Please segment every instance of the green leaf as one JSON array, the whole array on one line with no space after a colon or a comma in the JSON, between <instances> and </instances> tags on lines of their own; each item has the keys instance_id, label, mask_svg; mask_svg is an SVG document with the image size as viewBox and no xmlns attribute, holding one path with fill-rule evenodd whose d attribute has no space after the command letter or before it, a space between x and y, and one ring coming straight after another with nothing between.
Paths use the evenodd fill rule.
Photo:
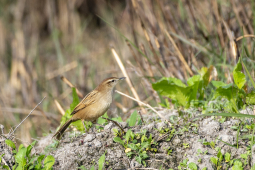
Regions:
<instances>
[{"instance_id":1,"label":"green leaf","mask_svg":"<svg viewBox=\"0 0 255 170\"><path fill-rule=\"evenodd\" d=\"M237 160L237 161L234 162L234 167L233 165L232 170L243 170L242 163L243 162L241 162Z\"/></svg>"},{"instance_id":2,"label":"green leaf","mask_svg":"<svg viewBox=\"0 0 255 170\"><path fill-rule=\"evenodd\" d=\"M216 165L217 167L218 159L219 158L212 157L210 159L212 163Z\"/></svg>"},{"instance_id":3,"label":"green leaf","mask_svg":"<svg viewBox=\"0 0 255 170\"><path fill-rule=\"evenodd\" d=\"M70 109L73 111L75 107L79 104L79 98L76 92L76 88L74 87L72 87L72 93L73 101L70 105Z\"/></svg>"},{"instance_id":4,"label":"green leaf","mask_svg":"<svg viewBox=\"0 0 255 170\"><path fill-rule=\"evenodd\" d=\"M117 122L123 122L122 118L120 116L116 118L113 118L111 119Z\"/></svg>"},{"instance_id":5,"label":"green leaf","mask_svg":"<svg viewBox=\"0 0 255 170\"><path fill-rule=\"evenodd\" d=\"M219 81L212 81L213 86L217 88L224 86L228 85L224 83L225 82Z\"/></svg>"},{"instance_id":6,"label":"green leaf","mask_svg":"<svg viewBox=\"0 0 255 170\"><path fill-rule=\"evenodd\" d=\"M207 168L205 167L201 170L207 170Z\"/></svg>"},{"instance_id":7,"label":"green leaf","mask_svg":"<svg viewBox=\"0 0 255 170\"><path fill-rule=\"evenodd\" d=\"M25 158L27 149L24 147L20 147L22 148L19 148L18 152L15 156L15 161L20 165L18 166L24 167L26 164L26 159Z\"/></svg>"},{"instance_id":8,"label":"green leaf","mask_svg":"<svg viewBox=\"0 0 255 170\"><path fill-rule=\"evenodd\" d=\"M132 132L131 129L129 129L126 134L125 137L125 138L128 144L128 142Z\"/></svg>"},{"instance_id":9,"label":"green leaf","mask_svg":"<svg viewBox=\"0 0 255 170\"><path fill-rule=\"evenodd\" d=\"M119 137L115 137L113 140L118 143L119 143L124 146L124 141Z\"/></svg>"},{"instance_id":10,"label":"green leaf","mask_svg":"<svg viewBox=\"0 0 255 170\"><path fill-rule=\"evenodd\" d=\"M36 170L40 170L41 168L41 163L45 156L46 155L40 155L37 160L37 163L35 167Z\"/></svg>"},{"instance_id":11,"label":"green leaf","mask_svg":"<svg viewBox=\"0 0 255 170\"><path fill-rule=\"evenodd\" d=\"M79 170L87 170L84 166L83 164L82 166L78 167Z\"/></svg>"},{"instance_id":12,"label":"green leaf","mask_svg":"<svg viewBox=\"0 0 255 170\"><path fill-rule=\"evenodd\" d=\"M223 156L221 152L221 150L220 148L217 154L217 156L220 163L223 159Z\"/></svg>"},{"instance_id":13,"label":"green leaf","mask_svg":"<svg viewBox=\"0 0 255 170\"><path fill-rule=\"evenodd\" d=\"M44 168L46 168L46 170L48 170L54 165L55 161L54 157L51 155L49 155L45 158L44 163Z\"/></svg>"},{"instance_id":14,"label":"green leaf","mask_svg":"<svg viewBox=\"0 0 255 170\"><path fill-rule=\"evenodd\" d=\"M246 98L246 102L251 105L251 104L254 105L255 103L255 91L251 91L251 93L247 94Z\"/></svg>"},{"instance_id":15,"label":"green leaf","mask_svg":"<svg viewBox=\"0 0 255 170\"><path fill-rule=\"evenodd\" d=\"M186 85L181 82L181 80L174 78L163 78L157 82L152 84L153 89L159 92L161 95L166 96L174 100L179 104L185 107L188 107L189 105L190 94L192 91L191 87L187 88Z\"/></svg>"},{"instance_id":16,"label":"green leaf","mask_svg":"<svg viewBox=\"0 0 255 170\"><path fill-rule=\"evenodd\" d=\"M225 159L226 162L230 162L230 156L231 158L230 152L229 154L228 152L224 155Z\"/></svg>"},{"instance_id":17,"label":"green leaf","mask_svg":"<svg viewBox=\"0 0 255 170\"><path fill-rule=\"evenodd\" d=\"M33 141L27 148L26 156L29 157L30 154L33 147L36 143L36 141Z\"/></svg>"},{"instance_id":18,"label":"green leaf","mask_svg":"<svg viewBox=\"0 0 255 170\"><path fill-rule=\"evenodd\" d=\"M138 163L139 161L140 165L142 162L142 158L140 156L136 156L135 158Z\"/></svg>"},{"instance_id":19,"label":"green leaf","mask_svg":"<svg viewBox=\"0 0 255 170\"><path fill-rule=\"evenodd\" d=\"M137 116L137 111L134 111L130 117L129 124L130 127L134 126L136 124Z\"/></svg>"},{"instance_id":20,"label":"green leaf","mask_svg":"<svg viewBox=\"0 0 255 170\"><path fill-rule=\"evenodd\" d=\"M234 69L233 74L234 81L238 88L241 89L244 85L246 83L246 79L244 73L240 72L242 71L242 65L240 61L240 58L237 64Z\"/></svg>"},{"instance_id":21,"label":"green leaf","mask_svg":"<svg viewBox=\"0 0 255 170\"><path fill-rule=\"evenodd\" d=\"M90 170L94 170L95 168L93 164L90 169Z\"/></svg>"},{"instance_id":22,"label":"green leaf","mask_svg":"<svg viewBox=\"0 0 255 170\"><path fill-rule=\"evenodd\" d=\"M7 145L14 149L16 149L16 147L13 141L12 141L8 139L6 139L5 142Z\"/></svg>"},{"instance_id":23,"label":"green leaf","mask_svg":"<svg viewBox=\"0 0 255 170\"><path fill-rule=\"evenodd\" d=\"M102 170L103 169L103 165L105 161L105 154L103 154L100 158L98 162L99 168L98 166L98 170Z\"/></svg>"},{"instance_id":24,"label":"green leaf","mask_svg":"<svg viewBox=\"0 0 255 170\"><path fill-rule=\"evenodd\" d=\"M188 164L188 167L192 170L197 170L197 165L194 163L192 162Z\"/></svg>"},{"instance_id":25,"label":"green leaf","mask_svg":"<svg viewBox=\"0 0 255 170\"><path fill-rule=\"evenodd\" d=\"M79 103L79 98L76 92L76 90L73 86L72 91L73 102L70 104L70 108L66 110L65 114L62 116L61 121L61 126L73 116L71 114L74 109ZM79 120L72 123L72 125L80 131L84 131L85 130L81 120Z\"/></svg>"},{"instance_id":26,"label":"green leaf","mask_svg":"<svg viewBox=\"0 0 255 170\"><path fill-rule=\"evenodd\" d=\"M1 166L5 169L10 170L8 166L6 165Z\"/></svg>"}]
</instances>

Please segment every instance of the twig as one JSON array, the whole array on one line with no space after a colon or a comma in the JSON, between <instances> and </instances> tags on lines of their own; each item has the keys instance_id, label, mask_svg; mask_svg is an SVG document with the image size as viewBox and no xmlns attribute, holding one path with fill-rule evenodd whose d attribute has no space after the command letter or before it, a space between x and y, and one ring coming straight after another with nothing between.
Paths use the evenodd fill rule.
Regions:
<instances>
[{"instance_id":1,"label":"twig","mask_svg":"<svg viewBox=\"0 0 255 170\"><path fill-rule=\"evenodd\" d=\"M153 111L158 114L159 117L164 120L168 122L169 126L172 126L170 122L161 114L157 111L151 106L150 105L143 102L134 98L123 93L116 90L114 91L120 94L133 100L143 105L148 107Z\"/></svg>"},{"instance_id":2,"label":"twig","mask_svg":"<svg viewBox=\"0 0 255 170\"><path fill-rule=\"evenodd\" d=\"M63 76L61 76L61 80L67 84L67 85L71 87L75 87L77 95L81 98L83 98L84 97L80 91L67 79Z\"/></svg>"},{"instance_id":3,"label":"twig","mask_svg":"<svg viewBox=\"0 0 255 170\"><path fill-rule=\"evenodd\" d=\"M110 121L111 121L116 125L122 130L123 134L125 134L125 132L123 128L115 121L108 118L102 117L102 118L107 120Z\"/></svg>"},{"instance_id":4,"label":"twig","mask_svg":"<svg viewBox=\"0 0 255 170\"><path fill-rule=\"evenodd\" d=\"M255 38L255 35L247 34L249 35L244 35L237 38L234 40L238 41L245 37L250 37Z\"/></svg>"},{"instance_id":5,"label":"twig","mask_svg":"<svg viewBox=\"0 0 255 170\"><path fill-rule=\"evenodd\" d=\"M42 102L46 97L46 95L34 108L25 119L22 120L18 126L16 126L16 127L10 135L8 135L8 138L12 135L21 124L28 118L31 114Z\"/></svg>"},{"instance_id":6,"label":"twig","mask_svg":"<svg viewBox=\"0 0 255 170\"><path fill-rule=\"evenodd\" d=\"M134 88L132 83L128 75L124 66L119 57L114 48L111 48L111 50L121 70L123 74L126 78L126 80L135 98L140 101L140 99L135 89ZM146 113L144 109L142 107L142 112L145 113ZM141 106L140 103L139 106Z\"/></svg>"},{"instance_id":7,"label":"twig","mask_svg":"<svg viewBox=\"0 0 255 170\"><path fill-rule=\"evenodd\" d=\"M144 123L144 121L142 115L140 111L137 112L139 113L142 123L143 125Z\"/></svg>"},{"instance_id":8,"label":"twig","mask_svg":"<svg viewBox=\"0 0 255 170\"><path fill-rule=\"evenodd\" d=\"M2 157L2 161L8 166L10 170L12 170L12 169L9 165L5 160L4 157Z\"/></svg>"}]
</instances>

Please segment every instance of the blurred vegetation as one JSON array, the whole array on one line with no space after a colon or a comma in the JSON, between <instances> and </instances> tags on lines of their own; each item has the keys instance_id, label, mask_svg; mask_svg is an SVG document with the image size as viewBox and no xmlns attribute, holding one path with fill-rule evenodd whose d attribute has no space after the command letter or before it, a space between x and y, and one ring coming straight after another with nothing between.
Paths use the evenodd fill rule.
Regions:
<instances>
[{"instance_id":1,"label":"blurred vegetation","mask_svg":"<svg viewBox=\"0 0 255 170\"><path fill-rule=\"evenodd\" d=\"M164 0L128 0L124 1L110 0L47 0L43 1L37 0L0 0L0 7L0 124L5 125L5 133L18 124L43 97L47 96L40 108L36 109L31 117L25 121L16 133L16 137L22 141L26 146L36 137L55 129L59 124L62 115L57 108L56 102L58 102L64 110L68 109L72 99L72 90L59 77L64 76L80 90L83 96L93 89L105 78L112 76L123 76L111 52L111 47L115 48L127 70L140 99L154 106L165 100L153 90L151 84L163 77L174 77L184 81L195 74L203 67L208 67L212 65L217 69L215 80L223 80L228 83L233 81L231 73L237 61L232 54L226 29L222 21L224 20L236 38L248 34L254 34L255 1L245 0L224 0L220 1L210 0L174 0L170 1ZM121 116L125 121L137 106L136 103L115 93L115 102L108 113L110 117ZM237 44L242 47L243 60L251 74L254 78L254 41L250 38L245 38ZM120 91L132 95L131 91L127 84L122 82L117 87Z\"/></svg>"}]
</instances>

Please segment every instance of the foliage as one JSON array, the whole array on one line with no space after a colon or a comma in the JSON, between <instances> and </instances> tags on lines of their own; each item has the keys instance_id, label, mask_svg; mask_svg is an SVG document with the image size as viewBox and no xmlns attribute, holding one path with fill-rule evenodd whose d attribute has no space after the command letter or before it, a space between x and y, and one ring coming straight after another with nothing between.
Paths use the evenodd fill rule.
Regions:
<instances>
[{"instance_id":1,"label":"foliage","mask_svg":"<svg viewBox=\"0 0 255 170\"><path fill-rule=\"evenodd\" d=\"M61 119L61 123L60 127L73 116L71 114L74 109L79 103L79 98L76 92L76 88L73 87L72 89L72 93L73 101L70 105L70 108L66 110L65 114L63 115ZM72 123L72 125L80 131L84 131L85 130L81 120L79 120ZM86 129L87 128L89 127L93 124L90 122L85 122Z\"/></svg>"},{"instance_id":2,"label":"foliage","mask_svg":"<svg viewBox=\"0 0 255 170\"><path fill-rule=\"evenodd\" d=\"M146 167L146 164L144 160L150 156L147 155L147 151L156 152L157 152L157 149L152 147L154 146L152 145L157 145L157 144L152 138L152 137L151 133L149 137L146 136L146 131L144 130L143 132L135 134L129 129L122 140L120 137L115 137L113 140L116 142L121 144L125 149L126 155L130 158L133 156L135 156L136 161L137 161L141 164L143 163Z\"/></svg>"},{"instance_id":3,"label":"foliage","mask_svg":"<svg viewBox=\"0 0 255 170\"><path fill-rule=\"evenodd\" d=\"M44 170L50 170L54 164L55 160L53 156L49 155L45 158L45 155L42 154L40 155L31 154L32 149L34 146L36 142L37 141L32 142L28 147L24 147L23 144L20 145L18 149L17 149L15 145L12 141L7 139L6 141L5 139L5 143L12 148L12 153L14 154L15 162L13 169L18 170L27 170L32 169L39 170L43 169ZM8 169L10 169L6 166L3 166L3 168ZM43 164L42 165L43 158L44 160Z\"/></svg>"},{"instance_id":4,"label":"foliage","mask_svg":"<svg viewBox=\"0 0 255 170\"><path fill-rule=\"evenodd\" d=\"M219 104L223 102L223 109L229 112L239 113L239 109L243 108L245 104L255 104L255 92L253 91L247 94L245 90L246 77L242 71L242 67L241 60L239 60L233 71L233 78L235 83L231 83L227 84L222 81L211 81L211 75L213 68L212 66L208 69L204 67L200 70L198 75L195 75L187 80L187 86L180 80L176 78L168 77L169 78L164 77L157 82L152 84L153 89L157 91L162 95L170 98L174 104L182 106L186 108L190 107L191 103L195 106L201 106L202 102L204 104L203 108L208 108L207 103L203 100L217 100ZM210 84L216 89L209 94L213 94L211 99L205 94L206 89ZM165 105L161 104L161 105L169 107L167 103Z\"/></svg>"}]
</instances>

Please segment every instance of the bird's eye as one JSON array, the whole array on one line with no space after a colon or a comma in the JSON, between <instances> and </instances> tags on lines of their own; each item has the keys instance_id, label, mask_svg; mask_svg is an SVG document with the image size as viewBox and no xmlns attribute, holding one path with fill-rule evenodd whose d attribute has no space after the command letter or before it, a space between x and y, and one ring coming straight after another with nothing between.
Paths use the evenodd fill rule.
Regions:
<instances>
[{"instance_id":1,"label":"bird's eye","mask_svg":"<svg viewBox=\"0 0 255 170\"><path fill-rule=\"evenodd\" d=\"M113 82L115 82L115 80L110 81Z\"/></svg>"}]
</instances>

